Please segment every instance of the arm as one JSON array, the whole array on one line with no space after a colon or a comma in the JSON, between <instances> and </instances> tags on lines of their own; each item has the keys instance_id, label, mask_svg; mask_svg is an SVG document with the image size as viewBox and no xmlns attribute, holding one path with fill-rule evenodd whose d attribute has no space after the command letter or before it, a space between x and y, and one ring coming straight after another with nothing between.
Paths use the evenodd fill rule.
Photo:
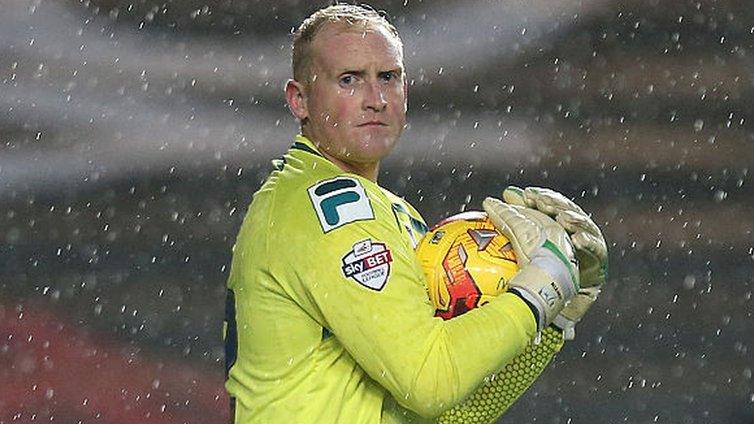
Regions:
<instances>
[{"instance_id":1,"label":"arm","mask_svg":"<svg viewBox=\"0 0 754 424\"><path fill-rule=\"evenodd\" d=\"M460 404L445 412L438 418L438 423L442 424L465 423L488 423L495 422L535 381L563 346L563 337L561 332L549 327L542 332L542 338L539 344L531 344L500 371L494 374L489 378L467 398Z\"/></svg>"},{"instance_id":2,"label":"arm","mask_svg":"<svg viewBox=\"0 0 754 424\"><path fill-rule=\"evenodd\" d=\"M400 270L414 258L401 258L396 249L390 249L393 256L389 280L381 291L372 291L352 281L333 281L338 285L321 283L310 292L326 326L370 377L386 389L399 404L425 417L436 416L468 395L486 376L499 369L528 346L535 334L535 323L529 307L515 295L505 294L484 307L451 321L443 321L433 316L434 310L426 300L424 285L418 273L405 274Z\"/></svg>"}]
</instances>

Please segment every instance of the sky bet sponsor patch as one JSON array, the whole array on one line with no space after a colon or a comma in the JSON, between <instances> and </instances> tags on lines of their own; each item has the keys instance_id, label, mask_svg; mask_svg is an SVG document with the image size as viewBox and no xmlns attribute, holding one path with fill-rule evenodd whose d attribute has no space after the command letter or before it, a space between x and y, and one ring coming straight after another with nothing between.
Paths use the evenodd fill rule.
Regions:
<instances>
[{"instance_id":1,"label":"sky bet sponsor patch","mask_svg":"<svg viewBox=\"0 0 754 424\"><path fill-rule=\"evenodd\" d=\"M393 260L390 250L386 247L385 243L377 242L368 239L359 242L354 245L352 250L345 255L342 259L342 272L348 278L352 278L360 284L368 288L378 291L384 287L390 272L390 264Z\"/></svg>"}]
</instances>

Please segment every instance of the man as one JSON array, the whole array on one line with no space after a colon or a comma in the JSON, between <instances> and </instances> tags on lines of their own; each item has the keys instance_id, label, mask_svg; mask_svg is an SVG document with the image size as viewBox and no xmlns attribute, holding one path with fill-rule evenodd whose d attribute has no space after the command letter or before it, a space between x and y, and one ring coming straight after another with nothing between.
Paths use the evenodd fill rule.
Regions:
<instances>
[{"instance_id":1,"label":"man","mask_svg":"<svg viewBox=\"0 0 754 424\"><path fill-rule=\"evenodd\" d=\"M415 208L376 184L380 161L393 149L406 123L407 91L402 44L395 28L376 12L359 6L336 5L315 12L297 29L293 45L293 77L284 89L289 108L301 124L301 134L255 196L237 238L228 284L226 358L229 374L226 386L234 404L234 423L269 422L365 423L417 421L436 417L468 396L482 381L526 348L538 332L550 324L579 288L579 278L568 233L545 214L526 208L526 198L515 199L521 207L490 199L484 204L493 221L511 240L521 261L521 270L510 282L511 291L464 315L446 322L433 317L434 310L427 297L422 272L412 250L427 228Z\"/></svg>"}]
</instances>

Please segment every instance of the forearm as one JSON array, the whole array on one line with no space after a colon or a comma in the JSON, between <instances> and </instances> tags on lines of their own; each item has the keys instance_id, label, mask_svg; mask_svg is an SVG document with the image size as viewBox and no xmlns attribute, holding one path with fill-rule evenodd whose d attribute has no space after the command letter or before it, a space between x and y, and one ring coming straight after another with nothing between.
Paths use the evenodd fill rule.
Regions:
<instances>
[{"instance_id":1,"label":"forearm","mask_svg":"<svg viewBox=\"0 0 754 424\"><path fill-rule=\"evenodd\" d=\"M517 356L529 345L535 334L535 324L528 307L513 295L504 295L489 304L450 321L432 320L436 323L431 330L423 331L418 328L400 343L387 351L351 351L357 361L403 406L425 417L436 417L450 406L458 403L476 388L485 376L489 375Z\"/></svg>"},{"instance_id":2,"label":"forearm","mask_svg":"<svg viewBox=\"0 0 754 424\"><path fill-rule=\"evenodd\" d=\"M491 423L497 419L531 386L563 346L563 337L561 333L550 326L543 331L540 343L527 346L523 352L517 356L501 370L490 377L467 398L460 404L445 412L438 419L438 423L444 424L461 423Z\"/></svg>"}]
</instances>

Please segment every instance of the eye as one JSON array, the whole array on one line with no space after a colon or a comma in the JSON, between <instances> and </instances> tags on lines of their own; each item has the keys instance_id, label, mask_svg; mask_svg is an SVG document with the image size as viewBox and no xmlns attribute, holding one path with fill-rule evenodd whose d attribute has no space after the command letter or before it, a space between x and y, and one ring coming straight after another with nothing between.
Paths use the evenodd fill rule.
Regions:
<instances>
[{"instance_id":1,"label":"eye","mask_svg":"<svg viewBox=\"0 0 754 424\"><path fill-rule=\"evenodd\" d=\"M344 86L349 86L353 84L355 81L355 77L352 75L344 75L340 78L339 83L340 85L346 87Z\"/></svg>"},{"instance_id":2,"label":"eye","mask_svg":"<svg viewBox=\"0 0 754 424\"><path fill-rule=\"evenodd\" d=\"M389 82L393 80L398 78L398 74L394 71L390 71L388 72L384 72L380 74L381 79L386 82Z\"/></svg>"}]
</instances>

